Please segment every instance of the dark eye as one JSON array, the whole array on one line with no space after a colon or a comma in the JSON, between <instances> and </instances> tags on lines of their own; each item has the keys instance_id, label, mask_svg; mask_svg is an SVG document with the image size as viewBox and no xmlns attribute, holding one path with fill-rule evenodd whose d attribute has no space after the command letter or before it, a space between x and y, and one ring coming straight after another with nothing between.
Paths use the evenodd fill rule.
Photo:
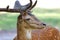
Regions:
<instances>
[{"instance_id":1,"label":"dark eye","mask_svg":"<svg viewBox=\"0 0 60 40\"><path fill-rule=\"evenodd\" d=\"M43 23L44 27L45 26L47 25Z\"/></svg>"},{"instance_id":2,"label":"dark eye","mask_svg":"<svg viewBox=\"0 0 60 40\"><path fill-rule=\"evenodd\" d=\"M25 20L30 20L30 18L29 18Z\"/></svg>"}]
</instances>

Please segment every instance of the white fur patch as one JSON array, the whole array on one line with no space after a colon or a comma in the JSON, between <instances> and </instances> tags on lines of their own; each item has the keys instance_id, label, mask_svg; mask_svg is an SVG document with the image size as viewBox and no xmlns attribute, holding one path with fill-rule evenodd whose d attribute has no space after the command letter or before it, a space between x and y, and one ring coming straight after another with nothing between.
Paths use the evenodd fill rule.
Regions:
<instances>
[{"instance_id":1,"label":"white fur patch","mask_svg":"<svg viewBox=\"0 0 60 40\"><path fill-rule=\"evenodd\" d=\"M31 39L31 30L26 30L26 36L28 40Z\"/></svg>"}]
</instances>

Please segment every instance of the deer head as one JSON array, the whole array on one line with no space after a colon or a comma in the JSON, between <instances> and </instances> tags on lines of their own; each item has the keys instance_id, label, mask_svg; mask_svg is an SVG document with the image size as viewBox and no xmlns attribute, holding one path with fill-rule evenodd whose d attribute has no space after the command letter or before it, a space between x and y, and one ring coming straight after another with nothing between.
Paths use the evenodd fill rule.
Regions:
<instances>
[{"instance_id":1,"label":"deer head","mask_svg":"<svg viewBox=\"0 0 60 40\"><path fill-rule=\"evenodd\" d=\"M29 28L36 28L36 29L39 28L40 29L40 28L44 28L47 25L39 21L35 16L31 14L31 10L32 10L32 8L34 8L36 6L37 0L35 1L35 3L32 5L32 0L30 0L30 3L26 5L24 5L24 6L20 7L20 13L21 15L19 15L18 20L24 21L25 26L29 25ZM19 18L19 17L21 17ZM22 18L20 19L20 18ZM22 20L21 20L22 19Z\"/></svg>"}]
</instances>

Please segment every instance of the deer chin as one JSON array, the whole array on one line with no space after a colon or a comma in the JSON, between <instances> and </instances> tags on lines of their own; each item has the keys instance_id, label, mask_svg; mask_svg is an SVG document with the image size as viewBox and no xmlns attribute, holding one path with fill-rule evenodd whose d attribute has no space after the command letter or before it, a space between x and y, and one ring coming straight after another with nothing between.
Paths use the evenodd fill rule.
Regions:
<instances>
[{"instance_id":1,"label":"deer chin","mask_svg":"<svg viewBox=\"0 0 60 40\"><path fill-rule=\"evenodd\" d=\"M27 29L25 30L26 32L26 36L27 40L31 40L32 36L31 35L31 29Z\"/></svg>"}]
</instances>

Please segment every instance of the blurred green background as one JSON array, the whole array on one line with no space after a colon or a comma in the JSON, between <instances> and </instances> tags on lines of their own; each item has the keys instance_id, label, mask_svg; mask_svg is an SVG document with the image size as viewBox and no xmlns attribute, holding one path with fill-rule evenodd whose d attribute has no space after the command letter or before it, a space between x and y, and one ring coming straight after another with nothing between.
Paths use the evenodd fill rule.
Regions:
<instances>
[{"instance_id":1,"label":"blurred green background","mask_svg":"<svg viewBox=\"0 0 60 40\"><path fill-rule=\"evenodd\" d=\"M60 28L60 9L47 9L39 8L35 8L32 10L32 14L33 14L41 21L45 23L53 26L54 27ZM19 14L20 13L12 13L4 12L0 12L0 30L15 30L16 28L17 18Z\"/></svg>"}]
</instances>

